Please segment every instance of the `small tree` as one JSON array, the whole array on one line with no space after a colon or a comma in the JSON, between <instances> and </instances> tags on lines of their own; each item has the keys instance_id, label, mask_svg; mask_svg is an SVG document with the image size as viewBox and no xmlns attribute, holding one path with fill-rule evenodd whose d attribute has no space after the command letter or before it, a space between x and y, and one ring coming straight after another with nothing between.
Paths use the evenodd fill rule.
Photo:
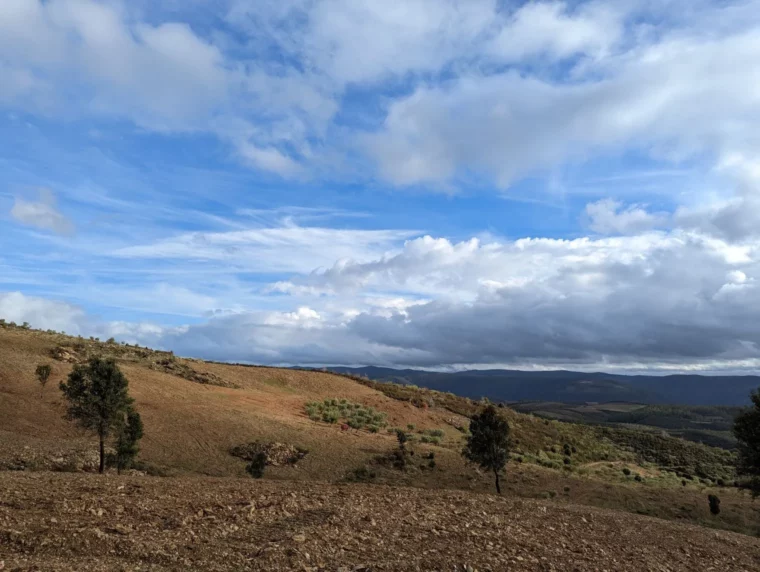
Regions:
<instances>
[{"instance_id":1,"label":"small tree","mask_svg":"<svg viewBox=\"0 0 760 572\"><path fill-rule=\"evenodd\" d=\"M41 390L40 397L43 397L44 388L51 374L52 370L51 366L48 364L41 364L36 367L35 374L41 386Z\"/></svg>"},{"instance_id":2,"label":"small tree","mask_svg":"<svg viewBox=\"0 0 760 572\"><path fill-rule=\"evenodd\" d=\"M408 435L402 430L397 430L396 434L399 447L400 451L406 451L406 444L408 440Z\"/></svg>"},{"instance_id":3,"label":"small tree","mask_svg":"<svg viewBox=\"0 0 760 572\"><path fill-rule=\"evenodd\" d=\"M711 493L708 497L708 501L711 514L716 515L720 514L720 500L718 496Z\"/></svg>"},{"instance_id":4,"label":"small tree","mask_svg":"<svg viewBox=\"0 0 760 572\"><path fill-rule=\"evenodd\" d=\"M130 407L126 413L118 428L115 447L116 448L115 459L118 474L123 470L131 467L139 451L138 444L143 435L143 425L139 413Z\"/></svg>"},{"instance_id":5,"label":"small tree","mask_svg":"<svg viewBox=\"0 0 760 572\"><path fill-rule=\"evenodd\" d=\"M253 456L250 462L246 467L246 472L252 477L258 479L263 478L267 462L267 457L266 452L260 451Z\"/></svg>"},{"instance_id":6,"label":"small tree","mask_svg":"<svg viewBox=\"0 0 760 572\"><path fill-rule=\"evenodd\" d=\"M100 457L99 472L103 474L105 467L105 442L114 429L118 429L124 422L124 417L131 408L133 401L128 395L128 382L113 359L104 359L96 357L89 360L86 365L76 364L69 375L67 382L61 382L60 388L68 402L67 418L76 422L84 429L95 432L98 436Z\"/></svg>"},{"instance_id":7,"label":"small tree","mask_svg":"<svg viewBox=\"0 0 760 572\"><path fill-rule=\"evenodd\" d=\"M750 477L750 487L753 497L760 496L760 389L750 393L753 406L744 410L736 417L733 428L733 433L737 440L738 461L737 466L737 474Z\"/></svg>"},{"instance_id":8,"label":"small tree","mask_svg":"<svg viewBox=\"0 0 760 572\"><path fill-rule=\"evenodd\" d=\"M462 454L469 460L494 473L497 493L501 494L500 483L500 473L506 465L509 454L509 425L506 419L501 416L493 405L489 405L481 413L474 415L470 423L470 434L467 438L467 443Z\"/></svg>"}]
</instances>

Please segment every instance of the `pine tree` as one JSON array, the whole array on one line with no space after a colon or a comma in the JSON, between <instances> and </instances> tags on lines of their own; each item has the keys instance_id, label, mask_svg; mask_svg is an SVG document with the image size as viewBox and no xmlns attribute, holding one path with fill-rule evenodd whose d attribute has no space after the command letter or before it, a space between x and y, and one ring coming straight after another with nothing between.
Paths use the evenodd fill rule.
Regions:
<instances>
[{"instance_id":1,"label":"pine tree","mask_svg":"<svg viewBox=\"0 0 760 572\"><path fill-rule=\"evenodd\" d=\"M129 468L133 465L135 459L139 451L138 444L143 435L143 424L139 413L130 407L126 412L125 416L118 429L115 446L116 451L115 456L117 471L120 474L122 470Z\"/></svg>"},{"instance_id":2,"label":"pine tree","mask_svg":"<svg viewBox=\"0 0 760 572\"><path fill-rule=\"evenodd\" d=\"M760 389L750 393L753 406L743 411L736 417L733 429L733 433L737 440L737 449L738 455L737 474L750 477L750 486L753 497L760 496Z\"/></svg>"},{"instance_id":3,"label":"pine tree","mask_svg":"<svg viewBox=\"0 0 760 572\"><path fill-rule=\"evenodd\" d=\"M99 472L103 474L105 467L105 442L114 429L118 429L124 421L124 417L131 408L133 401L128 395L128 381L116 364L113 359L104 359L96 357L89 360L86 365L75 365L66 382L61 382L60 388L68 402L67 417L84 429L95 432L98 436L100 457Z\"/></svg>"},{"instance_id":4,"label":"pine tree","mask_svg":"<svg viewBox=\"0 0 760 572\"><path fill-rule=\"evenodd\" d=\"M470 434L467 438L467 443L462 454L469 460L494 473L497 493L501 494L500 481L500 473L506 465L509 455L509 425L506 419L501 416L493 405L489 405L478 415L473 416L470 425Z\"/></svg>"}]
</instances>

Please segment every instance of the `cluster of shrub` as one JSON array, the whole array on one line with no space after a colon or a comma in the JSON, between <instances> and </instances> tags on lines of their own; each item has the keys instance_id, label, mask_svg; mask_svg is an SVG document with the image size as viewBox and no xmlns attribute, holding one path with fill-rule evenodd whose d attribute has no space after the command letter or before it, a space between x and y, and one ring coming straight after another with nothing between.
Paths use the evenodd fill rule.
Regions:
<instances>
[{"instance_id":1,"label":"cluster of shrub","mask_svg":"<svg viewBox=\"0 0 760 572\"><path fill-rule=\"evenodd\" d=\"M11 328L9 329L18 328L27 330L31 329L31 325L26 321L19 325L16 322L12 321L9 322L4 319L0 319L0 328Z\"/></svg>"},{"instance_id":2,"label":"cluster of shrub","mask_svg":"<svg viewBox=\"0 0 760 572\"><path fill-rule=\"evenodd\" d=\"M306 403L305 410L311 420L329 423L344 423L349 427L355 429L365 429L376 434L382 428L387 426L386 414L378 411L371 407L364 406L358 403L351 402L346 399L334 399L326 399L322 402L314 401Z\"/></svg>"},{"instance_id":3,"label":"cluster of shrub","mask_svg":"<svg viewBox=\"0 0 760 572\"><path fill-rule=\"evenodd\" d=\"M415 424L408 424L406 430L398 428L389 428L388 433L394 434L405 433L407 441L414 441L418 439L421 443L428 444L440 444L445 434L442 429L425 429L417 430Z\"/></svg>"},{"instance_id":4,"label":"cluster of shrub","mask_svg":"<svg viewBox=\"0 0 760 572\"><path fill-rule=\"evenodd\" d=\"M416 437L412 434L400 429L393 429L389 431L395 432L397 440L398 447L392 451L386 456L379 457L377 460L382 464L390 463L395 469L404 470L410 466L415 455L415 451L408 446ZM423 458L423 462L420 468L434 469L436 466L435 453L430 450ZM427 434L422 437L429 437ZM411 424L409 427L415 427ZM423 442L430 442L426 441L421 440Z\"/></svg>"},{"instance_id":5,"label":"cluster of shrub","mask_svg":"<svg viewBox=\"0 0 760 572\"><path fill-rule=\"evenodd\" d=\"M715 482L733 480L736 462L735 453L671 437L638 430L600 427L595 429L599 436L633 452L639 462L651 463L663 468L669 469L684 477L694 476Z\"/></svg>"}]
</instances>

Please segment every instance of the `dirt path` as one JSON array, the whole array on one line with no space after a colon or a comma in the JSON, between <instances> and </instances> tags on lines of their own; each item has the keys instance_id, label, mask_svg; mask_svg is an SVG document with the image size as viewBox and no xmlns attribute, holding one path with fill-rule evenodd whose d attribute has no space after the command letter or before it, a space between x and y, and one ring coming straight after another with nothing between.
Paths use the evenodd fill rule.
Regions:
<instances>
[{"instance_id":1,"label":"dirt path","mask_svg":"<svg viewBox=\"0 0 760 572\"><path fill-rule=\"evenodd\" d=\"M171 479L44 473L5 473L0 473L0 558L7 570L179 570L422 571L481 570L673 571L678 570L751 571L760 569L760 539L610 511L462 492L432 491L352 485L339 486L228 479L183 478Z\"/></svg>"}]
</instances>

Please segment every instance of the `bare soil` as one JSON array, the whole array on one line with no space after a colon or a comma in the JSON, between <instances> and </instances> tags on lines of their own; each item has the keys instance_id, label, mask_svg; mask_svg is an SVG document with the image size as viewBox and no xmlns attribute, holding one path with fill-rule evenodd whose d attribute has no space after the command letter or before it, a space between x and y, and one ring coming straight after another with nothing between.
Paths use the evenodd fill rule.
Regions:
<instances>
[{"instance_id":1,"label":"bare soil","mask_svg":"<svg viewBox=\"0 0 760 572\"><path fill-rule=\"evenodd\" d=\"M760 569L760 540L742 535L605 510L459 491L438 491L365 485L335 485L311 483L280 483L239 479L126 477L73 474L0 472L0 559L7 570L103 571L152 570L447 571L459 570L522 571L751 571Z\"/></svg>"}]
</instances>

